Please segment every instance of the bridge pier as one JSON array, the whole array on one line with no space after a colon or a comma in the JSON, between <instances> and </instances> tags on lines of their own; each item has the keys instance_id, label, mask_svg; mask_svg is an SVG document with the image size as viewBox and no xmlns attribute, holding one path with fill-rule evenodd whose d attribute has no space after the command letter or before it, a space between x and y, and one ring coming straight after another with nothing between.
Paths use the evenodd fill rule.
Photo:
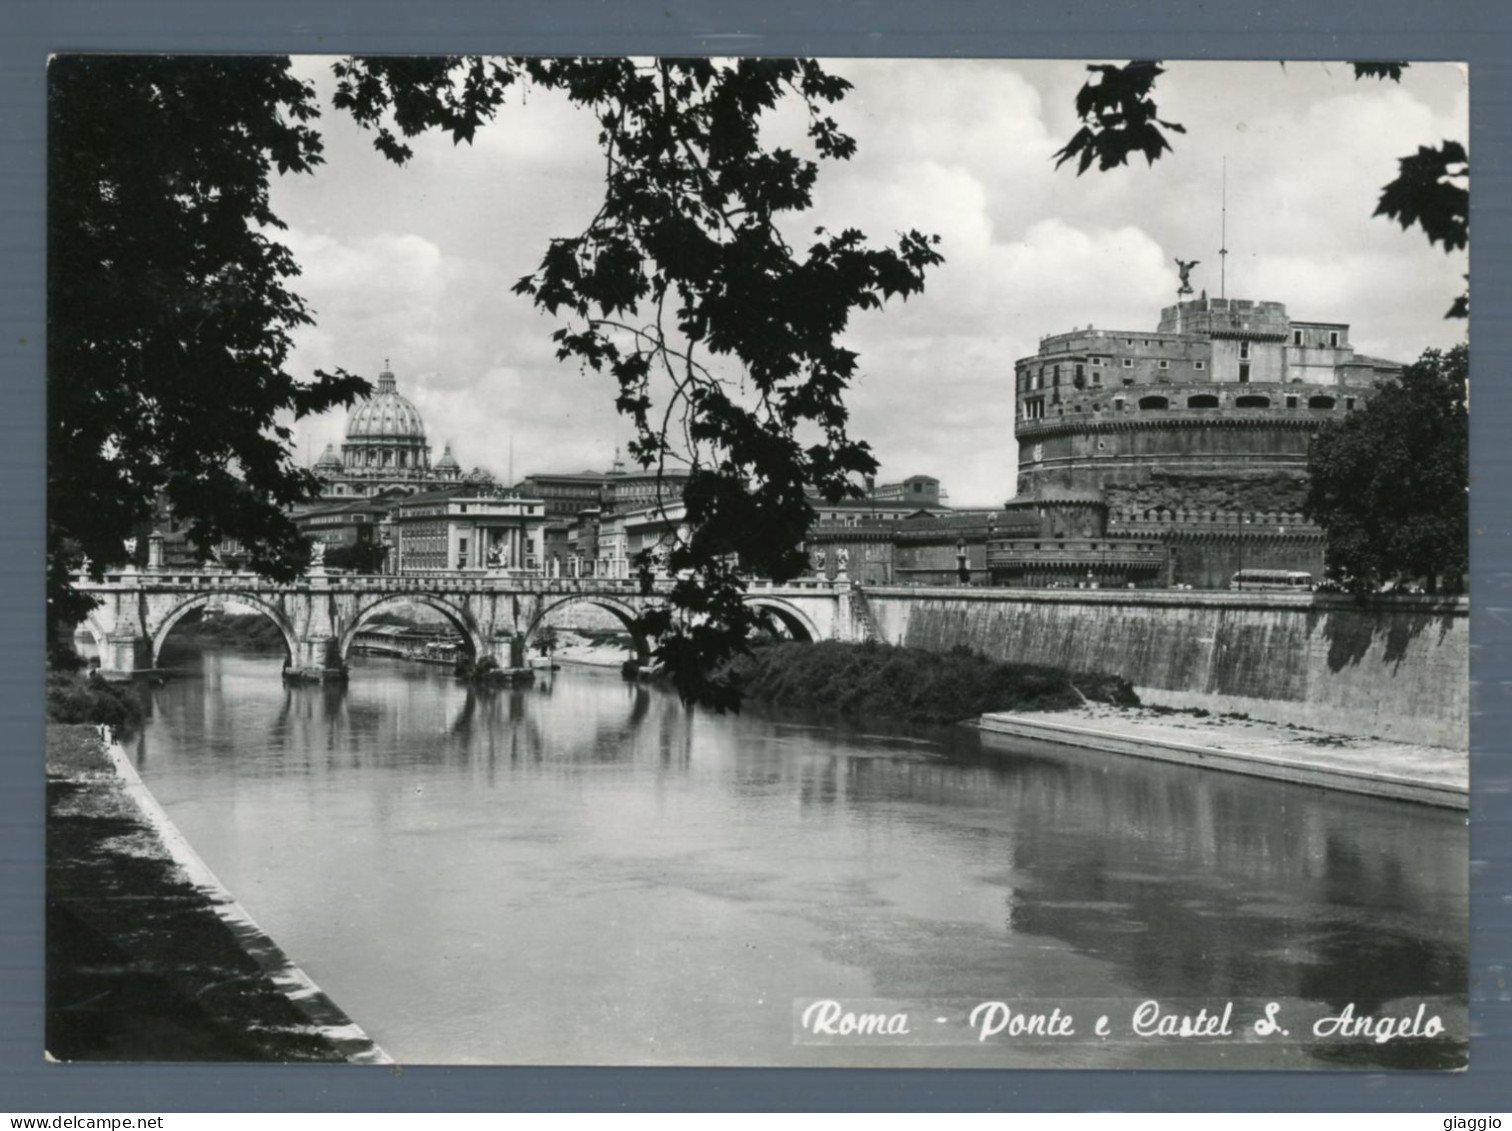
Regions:
<instances>
[{"instance_id":1,"label":"bridge pier","mask_svg":"<svg viewBox=\"0 0 1512 1131\"><path fill-rule=\"evenodd\" d=\"M523 633L508 631L499 631L489 638L489 654L501 669L519 669L527 666L525 652L525 638Z\"/></svg>"},{"instance_id":2,"label":"bridge pier","mask_svg":"<svg viewBox=\"0 0 1512 1131\"><path fill-rule=\"evenodd\" d=\"M128 629L107 634L100 664L103 675L129 678L139 671L151 670L152 664L152 646L150 638Z\"/></svg>"},{"instance_id":3,"label":"bridge pier","mask_svg":"<svg viewBox=\"0 0 1512 1131\"><path fill-rule=\"evenodd\" d=\"M331 579L322 565L317 563L306 573L312 594L296 623L296 632L288 665L284 672L284 679L299 682L329 682L346 680L347 670L341 653L340 634L333 622L331 605L328 594Z\"/></svg>"},{"instance_id":4,"label":"bridge pier","mask_svg":"<svg viewBox=\"0 0 1512 1131\"><path fill-rule=\"evenodd\" d=\"M347 670L341 658L338 638L330 634L313 634L297 639L288 665L284 670L284 679L298 682L323 682L342 681L347 678Z\"/></svg>"}]
</instances>

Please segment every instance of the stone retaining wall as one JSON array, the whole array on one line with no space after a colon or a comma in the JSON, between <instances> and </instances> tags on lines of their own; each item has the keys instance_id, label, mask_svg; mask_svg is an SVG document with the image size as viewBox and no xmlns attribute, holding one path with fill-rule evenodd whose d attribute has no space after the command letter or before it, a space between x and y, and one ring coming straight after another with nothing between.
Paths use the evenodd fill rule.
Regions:
<instances>
[{"instance_id":1,"label":"stone retaining wall","mask_svg":"<svg viewBox=\"0 0 1512 1131\"><path fill-rule=\"evenodd\" d=\"M865 597L880 636L890 643L943 651L962 644L997 659L1119 674L1132 682L1145 703L1249 714L1256 718L1327 730L1465 749L1468 745L1469 693L1469 618L1466 598L1395 597L1363 603L1340 595L1162 591L1058 591L998 589L914 589L866 587Z\"/></svg>"}]
</instances>

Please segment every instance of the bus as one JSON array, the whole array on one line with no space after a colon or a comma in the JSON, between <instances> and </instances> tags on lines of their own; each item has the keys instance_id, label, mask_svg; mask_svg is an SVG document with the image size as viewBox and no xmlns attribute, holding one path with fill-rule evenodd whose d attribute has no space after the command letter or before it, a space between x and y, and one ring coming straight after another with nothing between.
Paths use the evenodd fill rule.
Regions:
<instances>
[{"instance_id":1,"label":"bus","mask_svg":"<svg viewBox=\"0 0 1512 1131\"><path fill-rule=\"evenodd\" d=\"M1262 590L1308 592L1314 588L1314 580L1310 573L1294 571L1267 569L1242 569L1233 575L1229 589L1234 590Z\"/></svg>"}]
</instances>

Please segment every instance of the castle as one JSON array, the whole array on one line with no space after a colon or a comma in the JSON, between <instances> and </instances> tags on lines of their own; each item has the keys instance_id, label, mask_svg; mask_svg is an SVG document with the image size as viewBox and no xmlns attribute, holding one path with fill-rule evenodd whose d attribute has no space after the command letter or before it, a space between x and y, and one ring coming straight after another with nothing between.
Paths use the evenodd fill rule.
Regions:
<instances>
[{"instance_id":1,"label":"castle","mask_svg":"<svg viewBox=\"0 0 1512 1131\"><path fill-rule=\"evenodd\" d=\"M1164 308L1155 331L1080 329L1043 338L1037 353L1015 363L1019 486L987 551L987 570L994 585L1181 585L1222 589L1239 568L1287 569L1323 576L1323 533L1301 516L1310 439L1324 422L1361 407L1380 382L1401 372L1400 364L1355 354L1346 324L1291 319L1282 303L1203 296Z\"/></svg>"}]
</instances>

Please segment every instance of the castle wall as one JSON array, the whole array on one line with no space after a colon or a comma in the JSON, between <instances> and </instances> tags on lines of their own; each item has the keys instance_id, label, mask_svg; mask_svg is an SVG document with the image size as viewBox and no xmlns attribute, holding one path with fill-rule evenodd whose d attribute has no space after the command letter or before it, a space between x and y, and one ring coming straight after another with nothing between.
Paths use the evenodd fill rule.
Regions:
<instances>
[{"instance_id":1,"label":"castle wall","mask_svg":"<svg viewBox=\"0 0 1512 1131\"><path fill-rule=\"evenodd\" d=\"M1267 569L1310 573L1316 583L1324 578L1324 541L1321 533L1278 534L1246 529L1243 533L1229 537L1209 535L1194 529L1174 529L1165 539L1172 556L1172 579L1175 584L1192 586L1197 589L1227 589L1235 573L1241 570Z\"/></svg>"},{"instance_id":2,"label":"castle wall","mask_svg":"<svg viewBox=\"0 0 1512 1131\"><path fill-rule=\"evenodd\" d=\"M1225 470L1241 476L1254 471L1299 475L1305 472L1311 429L1278 422L1255 421L1228 427L1220 410L1185 409L1168 411L1149 409L1121 426L1099 427L1093 418L1082 425L1026 429L1020 439L1025 495L1041 485L1092 490L1109 485L1129 485L1142 483L1158 473L1210 474Z\"/></svg>"},{"instance_id":3,"label":"castle wall","mask_svg":"<svg viewBox=\"0 0 1512 1131\"><path fill-rule=\"evenodd\" d=\"M1216 383L1228 384L1241 382L1241 365L1249 365L1248 383L1279 383L1285 380L1286 360L1284 347L1276 343L1229 339L1213 339L1212 346L1211 380Z\"/></svg>"},{"instance_id":4,"label":"castle wall","mask_svg":"<svg viewBox=\"0 0 1512 1131\"><path fill-rule=\"evenodd\" d=\"M1243 713L1268 721L1465 749L1469 739L1469 622L1467 600L1399 597L1363 605L1348 597L1321 594L970 589L922 591L868 588L865 601L885 641L943 652L962 644L997 659L1119 674L1132 681L1145 703Z\"/></svg>"}]
</instances>

